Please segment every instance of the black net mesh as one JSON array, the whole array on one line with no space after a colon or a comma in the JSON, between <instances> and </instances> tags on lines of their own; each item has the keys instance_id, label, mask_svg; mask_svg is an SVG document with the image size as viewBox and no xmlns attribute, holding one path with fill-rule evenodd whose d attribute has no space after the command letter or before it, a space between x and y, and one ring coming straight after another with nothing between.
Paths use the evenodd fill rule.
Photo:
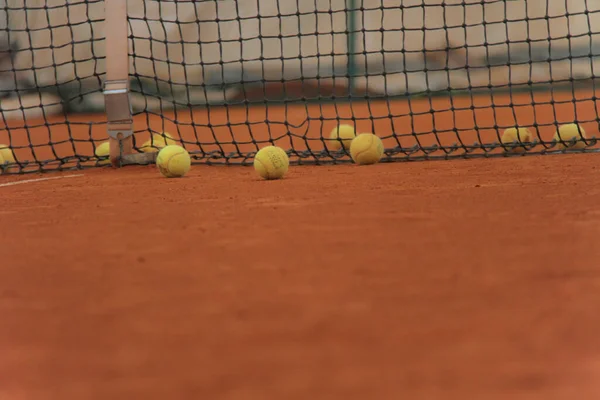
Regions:
<instances>
[{"instance_id":1,"label":"black net mesh","mask_svg":"<svg viewBox=\"0 0 600 400\"><path fill-rule=\"evenodd\" d=\"M217 1L129 0L130 56L136 151L155 151L171 139L185 147L197 163L248 163L258 149L270 143L284 148L298 164L351 161L341 142L328 140L331 130L346 123L359 132L372 132L382 138L386 149L384 161L583 151L595 151L598 116L595 93L600 33L600 3L595 0L227 0ZM0 0L0 83L2 126L0 133L5 172L22 172L106 165L106 130L102 92L105 70L104 5L101 0ZM532 138L501 143L505 128L528 127ZM575 138L554 137L560 124L575 124Z\"/></svg>"},{"instance_id":2,"label":"black net mesh","mask_svg":"<svg viewBox=\"0 0 600 400\"><path fill-rule=\"evenodd\" d=\"M4 172L23 172L67 168L97 164L94 159L95 145L106 136L102 115L82 116L78 112L99 113L103 111L101 85L104 73L103 0L67 1L3 0L0 4L0 144L0 161L4 161Z\"/></svg>"}]
</instances>

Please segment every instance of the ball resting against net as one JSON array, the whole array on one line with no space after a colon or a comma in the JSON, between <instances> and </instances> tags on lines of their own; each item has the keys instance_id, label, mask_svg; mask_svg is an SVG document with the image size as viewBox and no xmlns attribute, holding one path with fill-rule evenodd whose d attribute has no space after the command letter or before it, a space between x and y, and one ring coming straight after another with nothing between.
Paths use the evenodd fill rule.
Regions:
<instances>
[{"instance_id":1,"label":"ball resting against net","mask_svg":"<svg viewBox=\"0 0 600 400\"><path fill-rule=\"evenodd\" d=\"M350 151L352 159L356 164L363 165L367 165L374 164L380 161L384 152L384 147L380 138L371 133L361 133L352 140Z\"/></svg>"},{"instance_id":2,"label":"ball resting against net","mask_svg":"<svg viewBox=\"0 0 600 400\"><path fill-rule=\"evenodd\" d=\"M107 158L106 159L98 160L98 165L105 165L110 164L110 160L108 158L110 153L110 144L108 141L104 141L106 142L102 142L96 149L95 152L95 156L99 158Z\"/></svg>"},{"instance_id":3,"label":"ball resting against net","mask_svg":"<svg viewBox=\"0 0 600 400\"><path fill-rule=\"evenodd\" d=\"M256 153L253 164L256 171L263 179L269 180L280 179L287 173L289 166L289 158L286 152L282 148L274 146L268 146L261 149Z\"/></svg>"},{"instance_id":4,"label":"ball resting against net","mask_svg":"<svg viewBox=\"0 0 600 400\"><path fill-rule=\"evenodd\" d=\"M191 168L191 159L189 154L183 147L176 145L169 145L160 150L157 156L156 164L161 174L166 177L169 178L183 177Z\"/></svg>"},{"instance_id":5,"label":"ball resting against net","mask_svg":"<svg viewBox=\"0 0 600 400\"><path fill-rule=\"evenodd\" d=\"M152 134L151 138L142 144L140 148L141 152L157 152L161 149L169 145L175 145L176 141L173 138L167 131L162 134Z\"/></svg>"},{"instance_id":6,"label":"ball resting against net","mask_svg":"<svg viewBox=\"0 0 600 400\"><path fill-rule=\"evenodd\" d=\"M531 131L527 128L520 128L512 127L514 128L509 128L504 131L501 140L502 144L505 145L505 151L511 153L523 153L527 151L526 145L530 144L532 140L532 135Z\"/></svg>"},{"instance_id":7,"label":"ball resting against net","mask_svg":"<svg viewBox=\"0 0 600 400\"><path fill-rule=\"evenodd\" d=\"M343 147L344 149L349 150L352 142L356 135L354 128L350 125L342 124L332 129L329 135L328 145L327 147L331 150L339 150Z\"/></svg>"},{"instance_id":8,"label":"ball resting against net","mask_svg":"<svg viewBox=\"0 0 600 400\"><path fill-rule=\"evenodd\" d=\"M584 140L586 137L586 133L584 129L579 125L575 123L560 125L552 139L557 142L557 147L559 150L572 149L583 149L587 146Z\"/></svg>"},{"instance_id":9,"label":"ball resting against net","mask_svg":"<svg viewBox=\"0 0 600 400\"><path fill-rule=\"evenodd\" d=\"M3 158L4 162L9 163L14 163L16 162L12 149L8 146L4 144L0 144L0 154Z\"/></svg>"}]
</instances>

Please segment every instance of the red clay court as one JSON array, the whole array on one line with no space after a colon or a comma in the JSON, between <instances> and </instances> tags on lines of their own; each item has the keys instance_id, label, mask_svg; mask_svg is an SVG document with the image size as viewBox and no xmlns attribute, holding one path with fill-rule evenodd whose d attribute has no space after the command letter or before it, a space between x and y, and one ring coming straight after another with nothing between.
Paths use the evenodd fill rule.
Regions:
<instances>
[{"instance_id":1,"label":"red clay court","mask_svg":"<svg viewBox=\"0 0 600 400\"><path fill-rule=\"evenodd\" d=\"M67 399L371 399L594 399L600 397L600 321L596 315L600 297L600 210L600 167L597 153L462 160L390 163L362 167L354 165L293 166L283 181L261 181L251 167L195 165L184 179L164 179L153 166L89 169L41 174L11 175L0 177L0 254L0 400ZM331 129L329 117L356 118L359 130L370 130L383 137L386 147L436 144L448 147L459 140L484 143L497 141L495 123L540 125L537 139L551 140L554 122L582 121L590 138L597 135L597 107L592 99L572 103L572 94L565 95L565 103L543 104L551 95L542 92L532 105L531 94L493 99L495 107L484 108L490 97L460 98L448 110L450 100L315 106L295 108L220 108L176 118L179 124L162 126L163 119L138 117L137 129L169 130L200 158L221 142L224 152L251 152L271 138L284 149L317 149L323 131ZM29 128L30 138L13 127L10 139L20 160L93 155L92 141L104 140L104 125L89 126L90 116L74 116L82 125ZM11 182L40 178L56 179L6 186ZM214 130L195 128L190 123L213 124ZM304 123L312 114L326 119ZM8 140L6 129L0 135L0 143Z\"/></svg>"}]
</instances>

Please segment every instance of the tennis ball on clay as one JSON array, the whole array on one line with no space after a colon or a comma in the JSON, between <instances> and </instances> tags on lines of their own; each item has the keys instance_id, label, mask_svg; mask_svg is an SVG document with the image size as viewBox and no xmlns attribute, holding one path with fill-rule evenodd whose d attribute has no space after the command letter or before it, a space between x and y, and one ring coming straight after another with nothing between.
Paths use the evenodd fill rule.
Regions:
<instances>
[{"instance_id":1,"label":"tennis ball on clay","mask_svg":"<svg viewBox=\"0 0 600 400\"><path fill-rule=\"evenodd\" d=\"M14 163L16 162L15 159L12 149L8 146L4 144L0 144L0 154L3 158L3 162Z\"/></svg>"},{"instance_id":2,"label":"tennis ball on clay","mask_svg":"<svg viewBox=\"0 0 600 400\"><path fill-rule=\"evenodd\" d=\"M95 150L95 156L99 158L102 157L108 157L110 152L110 146L108 141L105 141L100 144ZM98 161L98 165L105 165L110 163L110 160L107 159L105 160Z\"/></svg>"},{"instance_id":3,"label":"tennis ball on clay","mask_svg":"<svg viewBox=\"0 0 600 400\"><path fill-rule=\"evenodd\" d=\"M330 133L328 143L328 147L332 150L338 150L342 148L342 146L347 150L349 149L352 141L356 135L354 128L350 125L345 124L341 124L333 129Z\"/></svg>"},{"instance_id":4,"label":"tennis ball on clay","mask_svg":"<svg viewBox=\"0 0 600 400\"><path fill-rule=\"evenodd\" d=\"M159 151L156 160L156 164L161 174L168 178L182 177L191 169L191 159L189 154L183 147L176 145L167 145Z\"/></svg>"},{"instance_id":5,"label":"tennis ball on clay","mask_svg":"<svg viewBox=\"0 0 600 400\"><path fill-rule=\"evenodd\" d=\"M289 166L289 157L283 149L275 146L268 146L261 149L256 153L253 164L254 168L261 177L268 180L279 179L283 177L287 173Z\"/></svg>"},{"instance_id":6,"label":"tennis ball on clay","mask_svg":"<svg viewBox=\"0 0 600 400\"><path fill-rule=\"evenodd\" d=\"M532 134L528 128L507 128L504 132L501 138L502 144L511 145L515 146L519 144L522 144L516 147L507 148L506 151L512 153L523 153L527 150L523 144L529 144L532 140Z\"/></svg>"},{"instance_id":7,"label":"tennis ball on clay","mask_svg":"<svg viewBox=\"0 0 600 400\"><path fill-rule=\"evenodd\" d=\"M3 156L1 152L0 154L0 173L1 175L4 171L3 168L2 168L5 163L4 157Z\"/></svg>"},{"instance_id":8,"label":"tennis ball on clay","mask_svg":"<svg viewBox=\"0 0 600 400\"><path fill-rule=\"evenodd\" d=\"M569 124L560 125L553 138L557 143L557 147L559 150L570 149L582 149L586 147L586 143L580 138L586 138L586 134L583 128L577 124L573 123ZM574 139L580 140L576 142L570 142ZM561 139L563 143L561 143Z\"/></svg>"},{"instance_id":9,"label":"tennis ball on clay","mask_svg":"<svg viewBox=\"0 0 600 400\"><path fill-rule=\"evenodd\" d=\"M174 145L177 143L167 131L162 134L153 134L151 138L147 141L143 143L140 149L143 152L156 152L165 147L170 145Z\"/></svg>"},{"instance_id":10,"label":"tennis ball on clay","mask_svg":"<svg viewBox=\"0 0 600 400\"><path fill-rule=\"evenodd\" d=\"M384 151L384 147L380 138L371 133L361 133L352 140L350 152L352 158L355 163L361 165L369 165L379 162L383 155Z\"/></svg>"}]
</instances>

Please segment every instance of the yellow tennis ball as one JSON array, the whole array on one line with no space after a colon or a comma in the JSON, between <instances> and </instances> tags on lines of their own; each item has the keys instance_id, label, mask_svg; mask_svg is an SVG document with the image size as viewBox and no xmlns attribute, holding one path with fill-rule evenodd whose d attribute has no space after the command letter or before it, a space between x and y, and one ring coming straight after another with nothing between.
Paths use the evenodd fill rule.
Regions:
<instances>
[{"instance_id":1,"label":"yellow tennis ball","mask_svg":"<svg viewBox=\"0 0 600 400\"><path fill-rule=\"evenodd\" d=\"M0 144L0 155L2 155L4 161L2 162L15 163L15 158L12 149L8 146L4 144Z\"/></svg>"},{"instance_id":2,"label":"yellow tennis ball","mask_svg":"<svg viewBox=\"0 0 600 400\"><path fill-rule=\"evenodd\" d=\"M96 149L95 152L95 156L99 158L102 157L108 157L110 152L110 146L108 141L104 141L106 142L102 142ZM102 160L98 161L97 165L105 165L110 163L110 160L106 159L107 160Z\"/></svg>"},{"instance_id":3,"label":"yellow tennis ball","mask_svg":"<svg viewBox=\"0 0 600 400\"><path fill-rule=\"evenodd\" d=\"M174 145L177 143L167 131L162 134L153 134L151 138L142 144L140 148L141 152L156 152L168 145Z\"/></svg>"},{"instance_id":4,"label":"yellow tennis ball","mask_svg":"<svg viewBox=\"0 0 600 400\"><path fill-rule=\"evenodd\" d=\"M283 149L275 146L268 146L261 149L256 153L253 164L255 169L260 176L265 179L270 180L282 178L287 173L289 166L289 157Z\"/></svg>"},{"instance_id":5,"label":"yellow tennis ball","mask_svg":"<svg viewBox=\"0 0 600 400\"><path fill-rule=\"evenodd\" d=\"M333 150L338 150L342 148L342 146L347 150L349 149L352 141L356 136L354 128L350 125L345 124L341 124L333 129L330 133L328 143L328 147Z\"/></svg>"},{"instance_id":6,"label":"yellow tennis ball","mask_svg":"<svg viewBox=\"0 0 600 400\"><path fill-rule=\"evenodd\" d=\"M560 125L553 138L557 143L557 147L559 150L563 150L567 148L572 149L582 149L586 147L586 143L580 138L586 138L586 134L583 128L577 124L573 123L569 124ZM575 139L579 140L576 142L571 142Z\"/></svg>"},{"instance_id":7,"label":"yellow tennis ball","mask_svg":"<svg viewBox=\"0 0 600 400\"><path fill-rule=\"evenodd\" d=\"M350 151L351 156L354 162L360 165L366 165L378 163L384 154L384 148L381 139L375 135L370 133L361 133L352 140Z\"/></svg>"},{"instance_id":8,"label":"yellow tennis ball","mask_svg":"<svg viewBox=\"0 0 600 400\"><path fill-rule=\"evenodd\" d=\"M3 169L5 162L4 158L1 152L0 155L0 176L4 171L4 167Z\"/></svg>"},{"instance_id":9,"label":"yellow tennis ball","mask_svg":"<svg viewBox=\"0 0 600 400\"><path fill-rule=\"evenodd\" d=\"M156 164L162 175L168 178L181 177L185 175L190 170L191 164L191 159L189 154L183 147L176 145L168 145L161 149L158 154L156 160Z\"/></svg>"},{"instance_id":10,"label":"yellow tennis ball","mask_svg":"<svg viewBox=\"0 0 600 400\"><path fill-rule=\"evenodd\" d=\"M513 153L524 153L527 149L523 144L531 143L532 139L532 134L528 128L507 128L504 132L501 139L502 144L517 146L515 147L507 148L506 151Z\"/></svg>"}]
</instances>

